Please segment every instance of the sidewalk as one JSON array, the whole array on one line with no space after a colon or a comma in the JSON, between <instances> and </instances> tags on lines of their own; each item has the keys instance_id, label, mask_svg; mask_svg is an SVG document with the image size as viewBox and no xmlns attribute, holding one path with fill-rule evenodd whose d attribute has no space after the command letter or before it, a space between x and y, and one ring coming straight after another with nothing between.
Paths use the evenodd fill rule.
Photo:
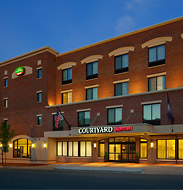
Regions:
<instances>
[{"instance_id":1,"label":"sidewalk","mask_svg":"<svg viewBox=\"0 0 183 190\"><path fill-rule=\"evenodd\" d=\"M124 163L123 163L103 162L105 163L56 163L47 165L25 164L10 164L6 166L0 167L0 169L3 168L25 169L38 170L54 170L62 172L65 171L85 171L92 172L90 171L101 172L109 172L124 173L128 173L149 174L174 175L183 175L183 165L158 164L154 165L146 164Z\"/></svg>"}]
</instances>

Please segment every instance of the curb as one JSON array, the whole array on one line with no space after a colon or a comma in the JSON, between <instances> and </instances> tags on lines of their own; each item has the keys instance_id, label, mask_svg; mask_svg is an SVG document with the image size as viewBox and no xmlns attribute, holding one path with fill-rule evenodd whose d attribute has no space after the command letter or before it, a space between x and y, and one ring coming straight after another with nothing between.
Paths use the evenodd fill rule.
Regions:
<instances>
[{"instance_id":1,"label":"curb","mask_svg":"<svg viewBox=\"0 0 183 190\"><path fill-rule=\"evenodd\" d=\"M61 171L87 171L102 172L106 172L121 173L144 173L144 169L140 168L124 168L108 167L103 168L101 167L55 167L54 170Z\"/></svg>"}]
</instances>

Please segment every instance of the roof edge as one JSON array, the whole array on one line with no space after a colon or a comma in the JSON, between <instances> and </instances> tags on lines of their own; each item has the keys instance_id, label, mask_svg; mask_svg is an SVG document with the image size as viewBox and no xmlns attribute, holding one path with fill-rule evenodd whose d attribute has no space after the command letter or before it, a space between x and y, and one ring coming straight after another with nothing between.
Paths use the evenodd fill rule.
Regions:
<instances>
[{"instance_id":1,"label":"roof edge","mask_svg":"<svg viewBox=\"0 0 183 190\"><path fill-rule=\"evenodd\" d=\"M177 22L183 20L183 16L173 19L153 25L137 30L127 33L111 38L98 42L88 45L82 47L66 52L62 53L56 56L58 57L72 53L85 49L95 46L105 43L122 38L129 36L145 31L155 28L166 25L172 23Z\"/></svg>"}]
</instances>

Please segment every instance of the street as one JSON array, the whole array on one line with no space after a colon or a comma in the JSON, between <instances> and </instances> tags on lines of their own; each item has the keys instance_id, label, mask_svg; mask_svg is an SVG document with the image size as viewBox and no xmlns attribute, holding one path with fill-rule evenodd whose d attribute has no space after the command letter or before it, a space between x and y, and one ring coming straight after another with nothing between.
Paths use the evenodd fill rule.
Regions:
<instances>
[{"instance_id":1,"label":"street","mask_svg":"<svg viewBox=\"0 0 183 190\"><path fill-rule=\"evenodd\" d=\"M183 189L183 175L166 175L132 174L108 173L86 172L78 172L76 171L72 172L37 170L20 169L0 168L0 189Z\"/></svg>"}]
</instances>

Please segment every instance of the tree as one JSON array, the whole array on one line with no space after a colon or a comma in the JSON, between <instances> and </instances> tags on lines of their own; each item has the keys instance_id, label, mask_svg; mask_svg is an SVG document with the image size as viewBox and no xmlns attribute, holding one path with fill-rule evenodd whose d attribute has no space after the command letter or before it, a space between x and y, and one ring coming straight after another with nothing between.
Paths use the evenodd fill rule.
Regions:
<instances>
[{"instance_id":1,"label":"tree","mask_svg":"<svg viewBox=\"0 0 183 190\"><path fill-rule=\"evenodd\" d=\"M12 130L10 129L10 125L8 125L6 121L3 121L0 126L0 140L3 146L3 151L5 154L5 156L8 151L9 153L9 144L8 146L9 141L14 137L12 136L15 136L14 130ZM2 160L2 165L3 163L3 158ZM6 162L6 157L5 160Z\"/></svg>"}]
</instances>

